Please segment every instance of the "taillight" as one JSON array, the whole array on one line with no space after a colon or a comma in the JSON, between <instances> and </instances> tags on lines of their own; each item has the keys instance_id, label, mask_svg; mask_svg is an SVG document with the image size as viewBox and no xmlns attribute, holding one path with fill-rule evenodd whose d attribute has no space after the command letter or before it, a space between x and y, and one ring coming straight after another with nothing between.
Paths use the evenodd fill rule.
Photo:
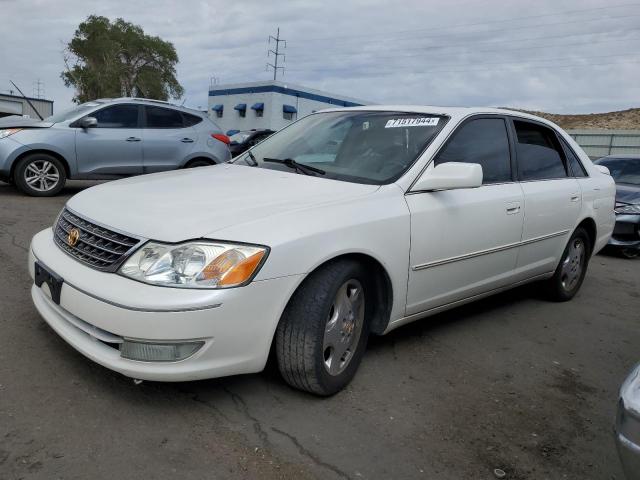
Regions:
<instances>
[{"instance_id":1,"label":"taillight","mask_svg":"<svg viewBox=\"0 0 640 480\"><path fill-rule=\"evenodd\" d=\"M224 134L212 134L211 136L216 139L228 145L230 144L230 137Z\"/></svg>"}]
</instances>

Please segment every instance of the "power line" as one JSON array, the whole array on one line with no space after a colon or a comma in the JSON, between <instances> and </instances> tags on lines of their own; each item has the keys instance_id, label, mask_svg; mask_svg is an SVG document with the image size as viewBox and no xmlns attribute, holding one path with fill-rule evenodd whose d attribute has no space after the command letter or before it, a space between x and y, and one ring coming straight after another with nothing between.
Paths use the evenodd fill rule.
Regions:
<instances>
[{"instance_id":1,"label":"power line","mask_svg":"<svg viewBox=\"0 0 640 480\"><path fill-rule=\"evenodd\" d=\"M481 43L492 45L506 43L511 43L523 41L530 41L552 39L557 39L575 37L579 37L587 35L603 35L620 32L620 29L613 32L609 30L597 32L583 32L571 34L555 35L549 35L500 40L488 39L481 39L459 43L416 47L410 48L401 47L397 48L388 48L382 51L360 52L358 54L367 53L375 54L378 59L380 53L392 52L396 50L409 51L415 51L442 50L454 47L460 47L467 48L470 44L475 45ZM339 53L332 53L332 56L351 56L354 54L346 51ZM640 30L637 26L636 28L631 28L624 30L627 32L632 32ZM305 56L298 56L295 58L316 58L312 54Z\"/></svg>"},{"instance_id":2,"label":"power line","mask_svg":"<svg viewBox=\"0 0 640 480\"><path fill-rule=\"evenodd\" d=\"M599 7L583 9L577 9L545 14L517 17L506 18L504 19L481 22L467 23L425 28L381 32L377 32L377 35L387 38L391 35L398 34L405 34L424 31L446 30L456 28L468 27L510 22L525 20L536 18L551 17L556 17L567 14L579 13L603 10L611 10L617 8L640 6L640 3L629 3ZM366 34L346 35L325 37L305 38L304 41L319 41L332 40L344 38L370 38L373 34L370 32Z\"/></svg>"},{"instance_id":3,"label":"power line","mask_svg":"<svg viewBox=\"0 0 640 480\"><path fill-rule=\"evenodd\" d=\"M279 47L281 42L283 42L286 49L286 40L280 38L279 26L278 28L276 38L270 35L268 39L268 44L271 45L271 40L275 40L275 51L271 49L268 50L268 58L272 53L275 58L274 64L267 63L266 69L273 68L273 79L275 82L276 78L278 69L281 69L284 76L284 67L278 65L279 57L283 55L283 60L286 61L286 57L284 53L279 53Z\"/></svg>"},{"instance_id":4,"label":"power line","mask_svg":"<svg viewBox=\"0 0 640 480\"><path fill-rule=\"evenodd\" d=\"M588 60L601 58L624 57L629 57L637 53L635 52L629 52L627 53L587 56L578 58L574 57L567 57L545 58L535 60L520 62L474 62L473 66L484 66L507 65L515 66L518 65L524 65L528 67L540 66L545 67L544 63L562 61ZM463 67L469 64L454 63L452 64L437 64L429 63L429 72L436 72L430 67L434 67L435 69L451 67ZM314 71L325 70L327 66L321 66L321 67L309 69L292 69L292 71ZM376 63L376 70L379 69ZM395 69L398 66L391 66ZM538 64L543 63L543 65Z\"/></svg>"}]
</instances>

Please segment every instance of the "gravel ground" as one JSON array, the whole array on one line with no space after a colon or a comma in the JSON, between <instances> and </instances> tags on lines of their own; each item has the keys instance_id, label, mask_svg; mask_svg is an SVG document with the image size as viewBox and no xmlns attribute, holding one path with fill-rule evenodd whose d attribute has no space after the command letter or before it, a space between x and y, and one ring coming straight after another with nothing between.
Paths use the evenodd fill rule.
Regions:
<instances>
[{"instance_id":1,"label":"gravel ground","mask_svg":"<svg viewBox=\"0 0 640 480\"><path fill-rule=\"evenodd\" d=\"M594 258L582 290L572 302L560 304L545 302L534 286L526 286L404 327L386 336L372 338L358 375L348 389L329 399L320 399L292 390L282 382L272 364L261 374L179 384L144 383L140 385L86 360L53 333L32 307L26 261L28 242L34 233L50 225L68 197L91 184L73 181L59 197L51 199L27 198L7 184L0 184L0 261L5 269L0 278L0 479L194 478L451 479L495 479L494 469L503 469L507 479L623 479L611 433L618 386L640 355L640 262L599 255Z\"/></svg>"}]
</instances>

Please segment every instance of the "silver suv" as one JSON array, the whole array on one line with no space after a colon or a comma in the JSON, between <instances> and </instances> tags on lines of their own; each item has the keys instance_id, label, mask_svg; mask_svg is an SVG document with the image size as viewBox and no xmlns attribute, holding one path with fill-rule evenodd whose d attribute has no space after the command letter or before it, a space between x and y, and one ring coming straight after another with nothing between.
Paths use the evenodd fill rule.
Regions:
<instances>
[{"instance_id":1,"label":"silver suv","mask_svg":"<svg viewBox=\"0 0 640 480\"><path fill-rule=\"evenodd\" d=\"M22 119L3 119L0 125L0 180L12 182L24 193L34 196L51 196L57 194L64 186L66 179L105 179L184 168L208 165L228 161L231 157L228 146L230 140L204 113L164 102L131 98L102 99L82 104L71 110L56 114L40 122Z\"/></svg>"}]
</instances>

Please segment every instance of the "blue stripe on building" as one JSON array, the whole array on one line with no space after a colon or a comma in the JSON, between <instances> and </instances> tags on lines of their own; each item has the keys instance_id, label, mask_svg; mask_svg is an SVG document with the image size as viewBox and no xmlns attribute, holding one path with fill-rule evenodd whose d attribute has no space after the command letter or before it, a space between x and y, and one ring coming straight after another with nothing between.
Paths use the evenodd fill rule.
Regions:
<instances>
[{"instance_id":1,"label":"blue stripe on building","mask_svg":"<svg viewBox=\"0 0 640 480\"><path fill-rule=\"evenodd\" d=\"M238 94L255 93L271 93L269 92L279 93L296 97L344 107L361 106L362 104L322 95L315 94L290 88L286 88L276 85L264 85L266 86L245 87L233 88L221 90L209 90L209 97L218 96L222 96Z\"/></svg>"}]
</instances>

